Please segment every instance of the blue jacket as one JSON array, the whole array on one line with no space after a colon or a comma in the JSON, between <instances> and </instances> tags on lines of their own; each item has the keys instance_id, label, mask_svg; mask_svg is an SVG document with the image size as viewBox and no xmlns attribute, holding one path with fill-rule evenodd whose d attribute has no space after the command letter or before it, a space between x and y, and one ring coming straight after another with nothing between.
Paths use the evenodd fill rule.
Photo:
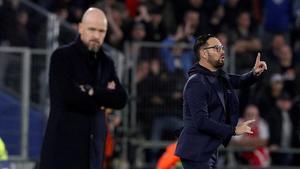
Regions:
<instances>
[{"instance_id":1,"label":"blue jacket","mask_svg":"<svg viewBox=\"0 0 300 169\"><path fill-rule=\"evenodd\" d=\"M189 73L189 78L185 86L183 95L184 99L183 107L184 115L183 113L184 127L179 137L179 138L175 154L180 157L185 159L202 162L207 162L211 156L217 149L222 144L226 146L234 134L234 130L238 120L239 101L237 96L233 90L245 86L249 86L255 82L256 80L252 72L239 76L240 75L229 75L219 69L219 73L224 82L225 90L220 90L216 75L198 64L195 64L191 69ZM226 111L228 113L228 117L226 121Z\"/></svg>"},{"instance_id":2,"label":"blue jacket","mask_svg":"<svg viewBox=\"0 0 300 169\"><path fill-rule=\"evenodd\" d=\"M172 51L171 47L175 45L177 45L175 41L170 37L167 37L162 43L163 45L170 46L170 47L165 47L161 49L161 55L162 60L166 67L168 72L174 72L175 70L175 66L174 61L175 57L172 53ZM184 73L186 76L189 69L192 65L195 59L193 53L194 52L190 49L185 49L182 53L180 57L180 62L181 62ZM191 44L193 44L195 40L194 38L191 38L188 43Z\"/></svg>"}]
</instances>

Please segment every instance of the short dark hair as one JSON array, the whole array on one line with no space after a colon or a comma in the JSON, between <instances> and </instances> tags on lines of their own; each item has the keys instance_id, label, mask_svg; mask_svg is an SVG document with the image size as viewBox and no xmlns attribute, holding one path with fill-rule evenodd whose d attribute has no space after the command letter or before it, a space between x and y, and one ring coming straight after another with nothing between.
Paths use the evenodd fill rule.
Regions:
<instances>
[{"instance_id":1,"label":"short dark hair","mask_svg":"<svg viewBox=\"0 0 300 169\"><path fill-rule=\"evenodd\" d=\"M210 34L205 34L207 35L202 35L197 37L196 39L193 47L194 53L198 60L200 59L199 52L199 50L202 46L207 45L208 38L209 39L213 37L216 37Z\"/></svg>"}]
</instances>

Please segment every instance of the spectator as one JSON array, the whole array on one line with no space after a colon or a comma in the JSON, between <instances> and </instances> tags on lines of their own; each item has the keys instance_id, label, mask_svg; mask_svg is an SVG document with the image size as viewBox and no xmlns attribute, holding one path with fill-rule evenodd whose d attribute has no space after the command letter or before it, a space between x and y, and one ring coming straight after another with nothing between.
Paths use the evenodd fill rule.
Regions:
<instances>
[{"instance_id":1,"label":"spectator","mask_svg":"<svg viewBox=\"0 0 300 169\"><path fill-rule=\"evenodd\" d=\"M300 112L300 96L298 96L294 99L294 103L292 108L291 109L292 116L293 130L293 135L292 144L293 148L300 148ZM293 163L291 164L298 166L300 166L300 160L299 162L300 156L299 152L298 154L294 154Z\"/></svg>"},{"instance_id":2,"label":"spectator","mask_svg":"<svg viewBox=\"0 0 300 169\"><path fill-rule=\"evenodd\" d=\"M147 41L160 41L165 38L166 34L167 34L167 30L165 26L163 20L161 8L153 6L151 9L148 4L148 7L146 3L143 4L141 4L138 9L138 14L135 18L135 22L139 22L144 24L145 26L146 33L147 37L146 36Z\"/></svg>"},{"instance_id":3,"label":"spectator","mask_svg":"<svg viewBox=\"0 0 300 169\"><path fill-rule=\"evenodd\" d=\"M133 23L131 31L131 35L130 39L132 42L136 42L145 41L146 39L146 34L147 36L146 31L145 24L144 24L141 22L136 22L134 23Z\"/></svg>"},{"instance_id":4,"label":"spectator","mask_svg":"<svg viewBox=\"0 0 300 169\"><path fill-rule=\"evenodd\" d=\"M273 51L276 51L276 58L270 61L271 68L269 74L272 73L279 73L283 76L284 80L284 86L285 86L284 90L290 94L293 98L296 94L299 94L300 92L298 91L299 87L298 87L300 82L298 77L300 72L299 63L294 62L294 57L292 52L290 46L286 44L284 44L278 49Z\"/></svg>"},{"instance_id":5,"label":"spectator","mask_svg":"<svg viewBox=\"0 0 300 169\"><path fill-rule=\"evenodd\" d=\"M275 34L272 39L270 44L272 45L270 46L268 46L264 45L265 49L266 47L267 54L267 58L266 58L269 62L273 62L277 60L277 57L279 53L280 48L287 44L286 40L283 34L277 33L279 34Z\"/></svg>"},{"instance_id":6,"label":"spectator","mask_svg":"<svg viewBox=\"0 0 300 169\"><path fill-rule=\"evenodd\" d=\"M185 44L191 44L194 42L194 38L191 34L190 28L186 26L186 27L179 26L175 35L167 37L162 43L166 46L161 49L161 54L162 60L168 72L171 73L175 71L177 69L181 69L184 75L186 76L188 70L192 65L194 61L195 60L191 49L184 49L187 48L182 46Z\"/></svg>"},{"instance_id":7,"label":"spectator","mask_svg":"<svg viewBox=\"0 0 300 169\"><path fill-rule=\"evenodd\" d=\"M244 115L239 121L242 122L253 119L255 119L254 123L250 124L251 129L253 132L253 134L250 134L233 137L231 143L233 146L246 147L250 147L255 149L251 152L245 152L239 153L239 156L240 160L245 161L247 165L248 164L255 167L266 167L270 165L270 158L268 149L266 147L268 143L269 137L269 131L268 124L260 116L260 114L257 106L253 105L248 105L245 110Z\"/></svg>"},{"instance_id":8,"label":"spectator","mask_svg":"<svg viewBox=\"0 0 300 169\"><path fill-rule=\"evenodd\" d=\"M251 30L251 24L250 13L246 11L243 11L239 13L237 20L237 26L233 32L229 34L231 35L230 39L234 47L235 52L238 59L236 59L236 69L238 73L243 73L247 70L251 68L249 63L253 63L255 60L255 54L262 49L262 45L260 40L257 35L256 31Z\"/></svg>"},{"instance_id":9,"label":"spectator","mask_svg":"<svg viewBox=\"0 0 300 169\"><path fill-rule=\"evenodd\" d=\"M252 69L252 64L248 64L250 63L254 63L255 61L255 54L259 51L260 51L262 47L260 39L257 37L256 32L250 29L251 25L250 13L246 11L243 11L238 14L237 22L237 26L234 31L229 35L231 35L230 39L233 45L234 50L236 58L236 60L235 69L237 73L245 73L247 70ZM251 94L251 90L254 90L255 88L242 87L239 95L240 99L240 110L242 111L249 102L252 97Z\"/></svg>"},{"instance_id":10,"label":"spectator","mask_svg":"<svg viewBox=\"0 0 300 169\"><path fill-rule=\"evenodd\" d=\"M115 8L110 7L106 7L106 9L105 9L107 14L109 26L110 27L106 41L112 46L120 50L122 50L124 45L125 37L124 33L126 29L126 24L124 18L124 16L122 16L122 10L121 8L113 7Z\"/></svg>"},{"instance_id":11,"label":"spectator","mask_svg":"<svg viewBox=\"0 0 300 169\"><path fill-rule=\"evenodd\" d=\"M210 33L214 34L218 34L216 33L226 30L227 26L224 21L225 11L224 12L224 7L221 5L220 5L215 9L214 8L213 12L212 16L209 21L209 27Z\"/></svg>"},{"instance_id":12,"label":"spectator","mask_svg":"<svg viewBox=\"0 0 300 169\"><path fill-rule=\"evenodd\" d=\"M291 34L291 44L296 54L296 58L295 58L297 62L300 62L300 41L298 37L300 37L300 1L294 0L293 0L292 4L293 10L293 16L294 20L292 29Z\"/></svg>"},{"instance_id":13,"label":"spectator","mask_svg":"<svg viewBox=\"0 0 300 169\"><path fill-rule=\"evenodd\" d=\"M255 101L259 108L262 117L265 118L270 115L269 113L270 108L275 107L276 107L276 101L278 98L283 92L284 84L284 80L282 76L283 75L276 73L278 74L273 74L269 83L269 84L258 93L255 99L257 101Z\"/></svg>"},{"instance_id":14,"label":"spectator","mask_svg":"<svg viewBox=\"0 0 300 169\"><path fill-rule=\"evenodd\" d=\"M282 33L286 37L288 37L291 24L292 9L291 8L291 1L289 0L265 0L263 4L263 9L264 13L263 14L264 18L263 22L264 32L264 44L268 44L271 40L273 35L277 33Z\"/></svg>"},{"instance_id":15,"label":"spectator","mask_svg":"<svg viewBox=\"0 0 300 169\"><path fill-rule=\"evenodd\" d=\"M194 10L187 10L184 15L184 20L181 25L183 25L185 32L187 36L195 36L196 34L200 34L208 31L206 26L202 26L203 22L201 19L201 14Z\"/></svg>"},{"instance_id":16,"label":"spectator","mask_svg":"<svg viewBox=\"0 0 300 169\"><path fill-rule=\"evenodd\" d=\"M250 11L250 9L248 9L252 6L249 3L252 1L238 0L227 0L225 4L224 3L225 15L225 21L228 25L230 30L231 29L235 29L236 27L236 22L238 15L241 11Z\"/></svg>"},{"instance_id":17,"label":"spectator","mask_svg":"<svg viewBox=\"0 0 300 169\"><path fill-rule=\"evenodd\" d=\"M290 95L287 93L282 93L280 97L276 100L276 106L272 108L271 108L269 116L267 116L267 120L269 125L270 134L269 147L271 151L275 151L281 148L285 149L286 148L290 148L292 145L293 132L294 128L292 121L293 118L291 113L292 103L293 105ZM286 166L291 164L292 156L293 155L287 152L283 153L277 152L272 152L271 155L272 161L272 165L286 165Z\"/></svg>"},{"instance_id":18,"label":"spectator","mask_svg":"<svg viewBox=\"0 0 300 169\"><path fill-rule=\"evenodd\" d=\"M162 13L164 11L162 11L158 8L152 8L150 12L150 16L151 20L149 24L148 36L150 41L154 41L159 42L163 40L166 36L168 31L166 27Z\"/></svg>"},{"instance_id":19,"label":"spectator","mask_svg":"<svg viewBox=\"0 0 300 169\"><path fill-rule=\"evenodd\" d=\"M139 83L145 79L149 74L149 64L148 60L140 60L142 61L138 61L137 64L136 74L135 79L136 79L135 82L138 83Z\"/></svg>"},{"instance_id":20,"label":"spectator","mask_svg":"<svg viewBox=\"0 0 300 169\"><path fill-rule=\"evenodd\" d=\"M9 40L8 42L9 36L9 32L15 27L17 16L16 12L19 5L12 2L16 2L17 1L12 1L4 0L1 5L0 8L0 26L1 30L0 33L0 37L1 43L3 43L5 45L9 45Z\"/></svg>"},{"instance_id":21,"label":"spectator","mask_svg":"<svg viewBox=\"0 0 300 169\"><path fill-rule=\"evenodd\" d=\"M137 93L138 97L137 102L138 113L137 118L141 125L145 137L151 137L151 129L154 118L165 112L164 106L166 103L166 97L167 92L164 91L167 89L166 83L167 85L167 75L164 73L162 73L161 62L159 58L153 57L148 61L149 63L149 73L147 77L142 80L137 84Z\"/></svg>"}]
</instances>

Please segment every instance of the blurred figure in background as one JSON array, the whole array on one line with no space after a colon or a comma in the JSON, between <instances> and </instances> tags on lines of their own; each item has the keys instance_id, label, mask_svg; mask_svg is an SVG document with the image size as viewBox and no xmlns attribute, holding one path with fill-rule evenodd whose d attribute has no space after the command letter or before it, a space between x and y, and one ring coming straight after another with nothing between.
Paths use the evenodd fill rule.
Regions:
<instances>
[{"instance_id":1,"label":"blurred figure in background","mask_svg":"<svg viewBox=\"0 0 300 169\"><path fill-rule=\"evenodd\" d=\"M250 126L253 133L234 137L231 141L231 145L240 147L249 148L254 148L254 152L243 152L238 154L238 158L240 162L256 167L267 167L269 166L271 161L270 158L269 152L267 148L269 137L269 130L268 125L265 120L260 117L260 114L257 106L253 105L248 105L245 110L243 118L240 119L239 122L244 122L248 120L255 119L255 123L254 121Z\"/></svg>"},{"instance_id":2,"label":"blurred figure in background","mask_svg":"<svg viewBox=\"0 0 300 169\"><path fill-rule=\"evenodd\" d=\"M256 30L252 30L251 27L252 23L251 22L251 16L249 12L247 11L241 11L238 15L236 22L236 26L234 30L230 34L230 39L231 43L233 46L236 59L235 60L235 67L236 73L244 73L251 69L252 64L248 64L250 63L254 63L256 54L258 52L262 49L262 45ZM256 86L254 86L251 88L242 86L239 94L240 102L240 112L242 112L246 106L247 105L249 104L251 96L252 92Z\"/></svg>"},{"instance_id":3,"label":"blurred figure in background","mask_svg":"<svg viewBox=\"0 0 300 169\"><path fill-rule=\"evenodd\" d=\"M300 89L297 83L299 83L299 77L300 65L294 62L294 59L292 51L289 45L285 45L280 48L278 58L277 58L279 65L277 63L277 66L279 66L279 73L281 73L284 79L284 84L285 88L284 89L289 95L293 97L297 94L300 94L300 91L295 90L298 89Z\"/></svg>"},{"instance_id":4,"label":"blurred figure in background","mask_svg":"<svg viewBox=\"0 0 300 169\"><path fill-rule=\"evenodd\" d=\"M163 45L167 45L162 48L161 49L161 58L166 68L166 69L169 73L173 73L177 70L181 70L183 75L187 76L188 69L191 67L195 60L193 54L192 50L184 46L184 45L189 44L193 44L195 39L194 38L192 34L193 31L191 31L189 25L184 25L186 26L178 26L176 34L170 36L165 39L162 43Z\"/></svg>"},{"instance_id":5,"label":"blurred figure in background","mask_svg":"<svg viewBox=\"0 0 300 169\"><path fill-rule=\"evenodd\" d=\"M254 100L256 101L254 101L258 106L260 111L261 116L265 119L270 115L270 108L275 107L276 107L276 101L281 94L283 93L284 85L284 80L281 74L277 73L278 74L273 74L271 78L269 83L263 88L257 94Z\"/></svg>"},{"instance_id":6,"label":"blurred figure in background","mask_svg":"<svg viewBox=\"0 0 300 169\"><path fill-rule=\"evenodd\" d=\"M250 13L246 11L241 11L238 15L236 22L236 26L233 32L230 33L230 40L234 48L236 55L237 59L236 60L236 72L239 73L244 73L251 68L252 65L248 63L253 63L255 60L256 53L262 49L262 45L260 40L258 37L257 31L251 29L251 17Z\"/></svg>"},{"instance_id":7,"label":"blurred figure in background","mask_svg":"<svg viewBox=\"0 0 300 169\"><path fill-rule=\"evenodd\" d=\"M144 71L146 73L143 78L138 82L137 86L137 90L138 100L137 99L138 117L137 117L141 122L142 130L145 137L151 138L151 134L158 131L152 129L154 119L165 113L164 105L166 104L166 98L168 93L166 92L167 86L166 88L167 80L167 74L163 72L161 65L161 61L160 61L159 57L153 57L147 61L143 61L140 65L144 65L140 71Z\"/></svg>"},{"instance_id":8,"label":"blurred figure in background","mask_svg":"<svg viewBox=\"0 0 300 169\"><path fill-rule=\"evenodd\" d=\"M269 145L269 149L272 151L275 151L281 148L291 148L292 146L292 142L294 135L294 127L292 119L293 119L293 113L292 115L291 110L293 103L291 97L288 93L284 92L277 98L276 102L276 106L269 109L270 113L267 117L267 121L269 125L270 134ZM273 165L290 165L292 160L292 154L289 153L271 152L272 164Z\"/></svg>"}]
</instances>

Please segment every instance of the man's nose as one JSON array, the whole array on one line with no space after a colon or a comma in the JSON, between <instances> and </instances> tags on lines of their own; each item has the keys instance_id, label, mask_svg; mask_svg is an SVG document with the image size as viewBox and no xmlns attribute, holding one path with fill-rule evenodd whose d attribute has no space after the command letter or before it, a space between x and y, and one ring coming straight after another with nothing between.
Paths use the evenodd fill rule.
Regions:
<instances>
[{"instance_id":1,"label":"man's nose","mask_svg":"<svg viewBox=\"0 0 300 169\"><path fill-rule=\"evenodd\" d=\"M99 39L101 35L101 33L97 31L95 31L93 35L95 37L93 38Z\"/></svg>"},{"instance_id":2,"label":"man's nose","mask_svg":"<svg viewBox=\"0 0 300 169\"><path fill-rule=\"evenodd\" d=\"M225 54L225 49L223 48L221 48L220 51L221 54Z\"/></svg>"}]
</instances>

